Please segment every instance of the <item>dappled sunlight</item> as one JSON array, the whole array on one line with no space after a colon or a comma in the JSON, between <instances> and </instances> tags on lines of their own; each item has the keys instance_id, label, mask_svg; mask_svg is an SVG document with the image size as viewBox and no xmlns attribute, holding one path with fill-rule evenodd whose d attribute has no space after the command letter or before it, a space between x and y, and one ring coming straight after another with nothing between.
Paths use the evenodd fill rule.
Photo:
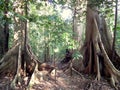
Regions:
<instances>
[{"instance_id":1,"label":"dappled sunlight","mask_svg":"<svg viewBox=\"0 0 120 90\"><path fill-rule=\"evenodd\" d=\"M120 19L120 0L112 1L114 0L51 0L1 0L0 5L0 59L0 90L115 90L113 89L120 90L120 49L120 25L119 27L120 22L119 17Z\"/></svg>"},{"instance_id":2,"label":"dappled sunlight","mask_svg":"<svg viewBox=\"0 0 120 90\"><path fill-rule=\"evenodd\" d=\"M56 82L54 78L56 77L52 74L55 73L54 69L51 73L51 76L44 76L43 74L44 80L40 81L42 80L38 81L40 80L38 79L34 80L36 81L34 82L38 82L40 83L34 83L32 86L33 90L34 89L46 90L57 89L55 88L61 89L59 88L63 89L67 88L68 82L66 80L66 75L62 74L62 71L57 70L56 75L57 73L56 78ZM44 73L43 71L42 73ZM41 77L37 77L39 78ZM63 76L64 76L64 77L63 78ZM37 80L39 80L37 81L36 80Z\"/></svg>"},{"instance_id":3,"label":"dappled sunlight","mask_svg":"<svg viewBox=\"0 0 120 90\"><path fill-rule=\"evenodd\" d=\"M21 31L18 31L14 33L14 39L15 41L19 39L19 35L21 34Z\"/></svg>"},{"instance_id":4,"label":"dappled sunlight","mask_svg":"<svg viewBox=\"0 0 120 90\"><path fill-rule=\"evenodd\" d=\"M99 90L97 89L104 90L112 90L112 89L106 81L96 82L92 77L92 76L85 75L79 76L77 73L73 72L73 76L70 76L70 70L63 72L63 70L61 70L57 69L56 72L56 81L55 78L55 70L52 71L50 75L46 76L42 76L45 78L41 81L38 79L37 79L34 81L39 83L35 83L30 87L32 87L31 90L89 90L87 89L94 90ZM38 78L40 78L39 76ZM36 81L37 80L39 81ZM103 89L100 89L101 88Z\"/></svg>"}]
</instances>

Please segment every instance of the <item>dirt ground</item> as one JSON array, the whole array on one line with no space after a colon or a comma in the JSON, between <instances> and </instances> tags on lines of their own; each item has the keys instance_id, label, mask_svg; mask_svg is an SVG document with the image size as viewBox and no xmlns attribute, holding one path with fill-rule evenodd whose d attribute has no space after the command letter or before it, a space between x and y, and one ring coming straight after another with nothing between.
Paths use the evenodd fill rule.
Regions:
<instances>
[{"instance_id":1,"label":"dirt ground","mask_svg":"<svg viewBox=\"0 0 120 90\"><path fill-rule=\"evenodd\" d=\"M33 85L33 89L30 90L116 90L110 86L106 81L99 81L101 82L96 81L92 78L91 77L86 75L87 76L82 75L82 76L75 74L74 73L71 77L68 73L69 72L64 72L61 70L57 70L56 80L55 82L55 77L52 78L54 79L49 78L45 80ZM86 78L87 77L89 78Z\"/></svg>"},{"instance_id":2,"label":"dirt ground","mask_svg":"<svg viewBox=\"0 0 120 90\"><path fill-rule=\"evenodd\" d=\"M81 74L75 73L77 72L72 71L72 75L71 77L70 70L68 69L63 71L63 69L61 69L57 67L56 66L56 70L53 70L50 75L42 76L42 75L37 78L39 79L35 79L35 80L34 84L30 86L30 89L28 88L27 90L116 90L112 87L111 87L109 83L104 79L103 79L100 81L96 81L94 76L92 76L80 73ZM2 78L0 78L0 90L9 90L9 88L10 82L9 84L10 78L6 77ZM18 90L25 90L27 89L22 89L18 88L20 89L15 89ZM120 90L120 88L118 89L119 90ZM64 66L63 64L62 66Z\"/></svg>"},{"instance_id":3,"label":"dirt ground","mask_svg":"<svg viewBox=\"0 0 120 90\"><path fill-rule=\"evenodd\" d=\"M106 81L108 80L103 79L100 81L95 80L95 77L93 76L88 75L80 73L81 74L75 73L77 72L72 71L72 75L71 77L70 69L65 70L61 69L58 67L56 67L56 78L55 75L55 70L53 70L50 76L44 77L42 81L37 81L39 82L33 85L31 90L115 90L114 88L110 86L110 84ZM66 66L62 64L62 67ZM120 90L120 88L118 89Z\"/></svg>"}]
</instances>

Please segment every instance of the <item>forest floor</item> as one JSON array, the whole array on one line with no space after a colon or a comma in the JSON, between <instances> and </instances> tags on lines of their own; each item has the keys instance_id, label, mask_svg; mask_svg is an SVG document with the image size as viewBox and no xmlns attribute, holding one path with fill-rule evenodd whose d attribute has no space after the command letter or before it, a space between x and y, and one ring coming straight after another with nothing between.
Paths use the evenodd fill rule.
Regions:
<instances>
[{"instance_id":1,"label":"forest floor","mask_svg":"<svg viewBox=\"0 0 120 90\"><path fill-rule=\"evenodd\" d=\"M105 80L104 79L100 81L96 81L94 77L93 79L93 76L81 74L82 75L75 73L77 72L74 72L73 70L72 75L71 77L70 70L70 69L64 71L58 68L56 70L56 80L54 75L53 74L51 78L47 78L47 79L40 82L38 83L40 84L36 84L34 85L32 90L115 90L115 89L111 87L109 83ZM63 63L62 66L63 67L64 67ZM54 70L52 73L54 74Z\"/></svg>"},{"instance_id":2,"label":"forest floor","mask_svg":"<svg viewBox=\"0 0 120 90\"><path fill-rule=\"evenodd\" d=\"M55 70L52 71L50 76L48 75L43 77L43 79L36 79L35 84L30 87L32 88L28 90L115 90L115 89L111 87L109 83L104 79L103 79L100 81L96 81L94 76L92 76L80 73L80 74L77 73L73 71L72 74L72 75L71 77L70 70L70 69L65 70L58 68L60 67L64 67L65 65L62 64L62 66L61 65L58 67L57 65L56 69L56 73L55 75ZM10 79L6 77L2 78L0 80L0 90L5 90L9 90L7 86L7 84L9 85L9 83ZM6 86L4 89L2 89L3 86L2 85ZM16 89L19 90L24 90L22 89ZM6 85L3 84L6 83ZM56 74L56 79L55 77ZM120 90L120 88L118 89Z\"/></svg>"}]
</instances>

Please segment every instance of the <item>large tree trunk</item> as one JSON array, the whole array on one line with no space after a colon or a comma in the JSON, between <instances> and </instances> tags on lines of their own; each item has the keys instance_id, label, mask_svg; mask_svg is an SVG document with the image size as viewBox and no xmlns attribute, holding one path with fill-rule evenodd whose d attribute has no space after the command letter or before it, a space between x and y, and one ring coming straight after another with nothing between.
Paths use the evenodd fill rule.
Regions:
<instances>
[{"instance_id":1,"label":"large tree trunk","mask_svg":"<svg viewBox=\"0 0 120 90\"><path fill-rule=\"evenodd\" d=\"M10 85L12 89L12 90L16 89L16 86L30 86L36 82L35 79L38 78L39 75L38 70L43 70L43 67L47 72L48 70L48 73L52 71L54 68L49 65L45 64L41 64L37 58L33 53L29 44L28 43L27 27L28 21L22 16L27 16L27 6L28 0L16 0L13 5L14 5L14 10L15 14L14 19L15 23L14 32L14 42L13 46L3 57L0 61L0 73L1 77L2 75L4 76L9 73L13 75L14 77ZM27 77L27 80L24 79ZM24 90L23 88L20 89Z\"/></svg>"},{"instance_id":2,"label":"large tree trunk","mask_svg":"<svg viewBox=\"0 0 120 90\"><path fill-rule=\"evenodd\" d=\"M114 56L112 57L113 50L112 49L112 45L113 41L111 32L107 29L106 21L105 20L103 16L99 17L101 18L100 21L99 30L102 37L101 38L102 41L104 45L106 52L108 55L108 56L112 62L115 66L117 68L120 70L120 65L119 67L120 59L120 58L116 51L114 51Z\"/></svg>"},{"instance_id":3,"label":"large tree trunk","mask_svg":"<svg viewBox=\"0 0 120 90\"><path fill-rule=\"evenodd\" d=\"M117 84L120 79L120 71L117 70L114 66L111 61L110 54L111 56L111 52L109 52L113 50L111 48L112 42L112 38L110 37L110 33L107 29L106 27L107 27L104 19L102 18L100 22L100 18L97 12L93 9L91 9L88 5L87 7L86 24L85 42L85 46L84 50L85 48L84 57L84 64L85 68L84 72L86 73L90 73L92 74L96 73L97 74L96 79L99 80L100 80L101 76L102 74L102 76L106 76L111 78L110 81L111 79L111 83L115 88L116 82Z\"/></svg>"},{"instance_id":4,"label":"large tree trunk","mask_svg":"<svg viewBox=\"0 0 120 90\"><path fill-rule=\"evenodd\" d=\"M30 46L29 44L28 46L27 35L27 22L22 16L27 14L27 1L21 0L16 0L14 3L14 10L16 14L14 18L15 23L14 38L14 44L12 48L8 51L0 61L0 75L5 75L6 73L10 73L14 75L13 81L11 83L11 88L14 89L15 89L16 85L18 84L22 85L24 81L23 78L27 77L31 77L31 76L33 73L35 69L35 67L37 71L38 62L40 65L40 63L36 57L32 52ZM28 81L26 85L28 85L30 81Z\"/></svg>"}]
</instances>

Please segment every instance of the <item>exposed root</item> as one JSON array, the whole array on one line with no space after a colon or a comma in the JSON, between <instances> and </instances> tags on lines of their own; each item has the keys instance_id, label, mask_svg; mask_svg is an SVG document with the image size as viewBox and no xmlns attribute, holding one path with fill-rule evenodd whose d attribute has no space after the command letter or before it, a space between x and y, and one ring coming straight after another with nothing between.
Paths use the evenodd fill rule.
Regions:
<instances>
[{"instance_id":1,"label":"exposed root","mask_svg":"<svg viewBox=\"0 0 120 90\"><path fill-rule=\"evenodd\" d=\"M83 75L76 70L74 69L76 68L73 68L71 69L83 78Z\"/></svg>"},{"instance_id":2,"label":"exposed root","mask_svg":"<svg viewBox=\"0 0 120 90\"><path fill-rule=\"evenodd\" d=\"M22 86L23 82L24 82L23 78L22 74L23 75L21 71L23 69L26 69L22 71L24 71L24 73L28 73L29 77L31 77L30 80L31 78L30 82L29 79L26 83L26 85L28 84L29 86L29 82L30 84L33 79L34 81L34 73L37 72L38 67L38 63L41 64L35 56L30 49L31 49L28 44L26 48L27 49L26 52L23 52L21 44L18 44L16 45L6 53L6 55L1 59L0 64L0 74L3 75L1 74L6 74L8 72L12 73L10 72L12 72L14 77L12 83L11 81L11 85L10 85L12 89L15 89L16 87L16 85L21 86ZM23 62L22 64L21 61L25 61L24 62L24 68L21 68L23 65L22 66ZM24 54L24 58L22 58L22 54ZM24 74L24 77L26 77L26 74ZM17 67L17 71L16 69Z\"/></svg>"},{"instance_id":3,"label":"exposed root","mask_svg":"<svg viewBox=\"0 0 120 90\"><path fill-rule=\"evenodd\" d=\"M92 61L92 48L91 44L92 46L91 42L89 43L90 45L91 46L87 45L87 49L86 47L87 50L86 52L88 55L87 59L89 57L87 66L84 71L86 73L91 73ZM86 59L86 54L85 57Z\"/></svg>"},{"instance_id":4,"label":"exposed root","mask_svg":"<svg viewBox=\"0 0 120 90\"><path fill-rule=\"evenodd\" d=\"M7 52L4 56L0 61L0 66L3 62L7 62L11 56L16 55L18 51L19 48L18 47L20 44L19 43L17 44Z\"/></svg>"},{"instance_id":5,"label":"exposed root","mask_svg":"<svg viewBox=\"0 0 120 90\"><path fill-rule=\"evenodd\" d=\"M49 76L49 78L51 78L52 79L50 76L51 71L53 73L54 72L54 74L56 73L55 68L45 63L44 63L40 65L39 69L40 71L39 72L37 66L38 63L36 62L36 66L35 68L34 71L30 79L29 84L28 84L28 89L31 89L33 85L40 83L36 81L42 81L45 80L47 77L44 76ZM56 79L53 79L54 81L56 81ZM53 70L54 70L54 71ZM52 71L53 71L53 72ZM56 76L56 75L55 75Z\"/></svg>"},{"instance_id":6,"label":"exposed root","mask_svg":"<svg viewBox=\"0 0 120 90\"><path fill-rule=\"evenodd\" d=\"M14 89L15 89L16 85L16 83L21 85L22 81L20 73L21 67L21 44L19 47L18 59L17 62L18 62L17 67L17 72L12 82L11 83L11 88Z\"/></svg>"},{"instance_id":7,"label":"exposed root","mask_svg":"<svg viewBox=\"0 0 120 90\"><path fill-rule=\"evenodd\" d=\"M100 81L101 77L100 72L100 67L98 57L98 55L96 61L97 59L96 63L97 61L97 75L96 80Z\"/></svg>"},{"instance_id":8,"label":"exposed root","mask_svg":"<svg viewBox=\"0 0 120 90\"><path fill-rule=\"evenodd\" d=\"M110 52L109 52L111 49L110 45L108 45L107 41L106 41L109 37L106 35L105 35L101 37L102 32L100 35L101 30L100 32L99 28L100 30L99 25L98 27L100 21L97 21L98 16L99 15L95 13L97 12L91 11L93 10L88 7L87 14L87 24L86 33L87 31L86 36L86 41L84 41L88 44L86 49L85 49L86 51L84 57L86 58L84 58L87 63L86 68L87 69L85 69L88 74L90 72L90 68L92 68L92 69L91 73L95 73L97 74L96 79L96 80L100 80L101 79L101 75L105 76L110 77L110 79L111 85L117 89L116 86L117 82L118 83L120 79L120 71L117 70L113 64L110 59L111 59L109 55L110 55ZM102 55L102 61L101 59L97 53L99 53L99 51ZM104 38L106 39L102 41L101 39L104 39ZM93 59L92 60L92 61L89 60ZM102 42L106 42L104 43ZM107 45L105 44L107 43ZM104 29L103 30L104 32ZM102 64L104 65L101 65ZM102 73L103 72L105 73Z\"/></svg>"},{"instance_id":9,"label":"exposed root","mask_svg":"<svg viewBox=\"0 0 120 90\"><path fill-rule=\"evenodd\" d=\"M117 77L111 73L110 84L117 90L119 89L117 88L116 85L118 82Z\"/></svg>"},{"instance_id":10,"label":"exposed root","mask_svg":"<svg viewBox=\"0 0 120 90\"><path fill-rule=\"evenodd\" d=\"M98 34L98 42L99 46L104 58L104 62L106 69L111 77L111 83L116 89L115 85L116 87L115 83L118 83L118 81L120 78L120 71L117 70L112 63L109 58L106 52L103 44L101 40L101 36L99 32ZM96 30L99 31L98 28L96 20L94 19ZM98 64L97 64L98 66L100 65ZM96 73L99 74L99 73L100 72ZM98 60L97 61L98 63Z\"/></svg>"},{"instance_id":11,"label":"exposed root","mask_svg":"<svg viewBox=\"0 0 120 90\"><path fill-rule=\"evenodd\" d=\"M0 74L3 75L6 73L11 72L11 73L15 73L16 69L15 71L16 63L16 59L18 54L19 44L18 42L18 44L13 47L13 48L8 51L0 61Z\"/></svg>"},{"instance_id":12,"label":"exposed root","mask_svg":"<svg viewBox=\"0 0 120 90\"><path fill-rule=\"evenodd\" d=\"M98 38L99 42L99 45L103 54L105 65L106 69L111 77L111 82L112 86L114 86L117 90L116 86L116 82L117 84L119 79L120 81L120 71L117 70L112 63L109 58L104 48L103 43L102 44L100 33L99 35L99 40Z\"/></svg>"},{"instance_id":13,"label":"exposed root","mask_svg":"<svg viewBox=\"0 0 120 90\"><path fill-rule=\"evenodd\" d=\"M92 38L93 40L94 54L94 59L95 63L94 68L96 68L97 75L96 80L100 81L101 77L100 72L100 63L99 58L97 54L99 52L100 52L99 46L98 43L98 35L99 33L97 23L95 17L94 20L94 25L95 23L94 27L93 31L94 30L93 36L95 37Z\"/></svg>"},{"instance_id":14,"label":"exposed root","mask_svg":"<svg viewBox=\"0 0 120 90\"><path fill-rule=\"evenodd\" d=\"M36 66L34 71L32 75L28 84L28 85L27 89L30 90L30 89L32 86L33 85L36 83L37 75L36 75L38 71L37 66Z\"/></svg>"}]
</instances>

